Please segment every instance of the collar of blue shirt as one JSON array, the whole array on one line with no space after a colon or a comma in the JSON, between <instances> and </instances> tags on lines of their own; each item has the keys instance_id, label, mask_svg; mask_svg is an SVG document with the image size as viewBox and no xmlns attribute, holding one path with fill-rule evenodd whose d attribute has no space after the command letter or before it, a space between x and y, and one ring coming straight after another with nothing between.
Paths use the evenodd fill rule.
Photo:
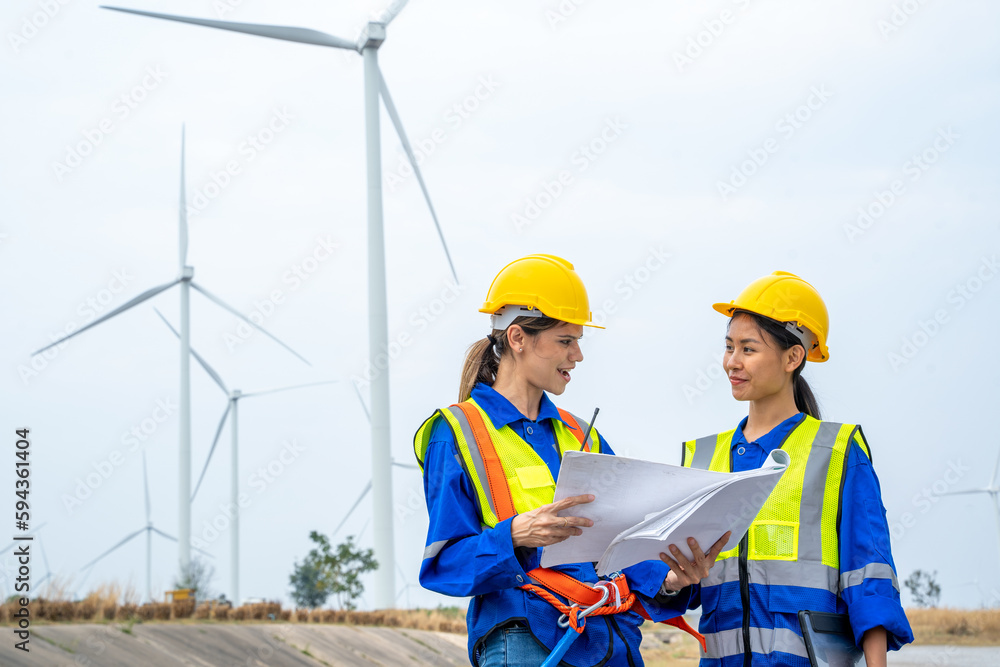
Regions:
<instances>
[{"instance_id":1,"label":"collar of blue shirt","mask_svg":"<svg viewBox=\"0 0 1000 667\"><path fill-rule=\"evenodd\" d=\"M766 454L778 448L785 440L788 435L801 421L806 416L800 412L787 419L775 427L766 434L757 439L756 443ZM744 435L743 430L749 418L745 417L740 423L732 439L731 449L734 449L740 445L750 445Z\"/></svg>"},{"instance_id":2,"label":"collar of blue shirt","mask_svg":"<svg viewBox=\"0 0 1000 667\"><path fill-rule=\"evenodd\" d=\"M499 429L511 423L523 420L532 421L525 416L505 397L488 385L479 382L471 391L471 396L490 418L495 429ZM557 409L544 391L541 398L538 417L534 422L539 422L549 418L562 421Z\"/></svg>"}]
</instances>

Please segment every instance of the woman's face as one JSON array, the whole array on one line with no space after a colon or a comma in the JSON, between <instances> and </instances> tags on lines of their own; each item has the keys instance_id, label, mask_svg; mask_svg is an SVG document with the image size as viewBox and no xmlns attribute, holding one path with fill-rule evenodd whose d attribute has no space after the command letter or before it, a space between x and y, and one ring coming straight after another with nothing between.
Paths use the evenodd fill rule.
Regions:
<instances>
[{"instance_id":1,"label":"woman's face","mask_svg":"<svg viewBox=\"0 0 1000 667\"><path fill-rule=\"evenodd\" d=\"M748 315L738 314L731 319L725 342L723 365L729 378L733 397L740 401L756 401L778 394L791 384L791 372L796 366L789 366L790 350L782 351L770 335L760 329Z\"/></svg>"},{"instance_id":2,"label":"woman's face","mask_svg":"<svg viewBox=\"0 0 1000 667\"><path fill-rule=\"evenodd\" d=\"M518 346L514 348L514 355L519 363L519 369L529 384L555 395L561 395L571 379L571 373L576 364L584 359L580 348L579 341L583 334L583 326L567 323L563 323L558 326L541 332L534 337L524 336L523 352L518 351Z\"/></svg>"}]
</instances>

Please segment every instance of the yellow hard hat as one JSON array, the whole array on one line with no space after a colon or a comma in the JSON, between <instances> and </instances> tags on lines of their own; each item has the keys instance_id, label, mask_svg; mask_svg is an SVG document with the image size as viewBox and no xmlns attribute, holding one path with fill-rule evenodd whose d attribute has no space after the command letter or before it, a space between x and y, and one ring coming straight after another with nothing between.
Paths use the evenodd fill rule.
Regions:
<instances>
[{"instance_id":1,"label":"yellow hard hat","mask_svg":"<svg viewBox=\"0 0 1000 667\"><path fill-rule=\"evenodd\" d=\"M829 358L827 343L829 328L829 316L824 302L817 291L810 283L791 273L778 271L755 280L740 293L735 300L728 303L717 303L713 305L714 310L731 317L737 310L748 311L785 323L787 328L802 339L807 352L807 361L822 362ZM802 328L811 336L803 336Z\"/></svg>"},{"instance_id":2,"label":"yellow hard hat","mask_svg":"<svg viewBox=\"0 0 1000 667\"><path fill-rule=\"evenodd\" d=\"M493 280L484 303L479 311L493 315L493 328L503 330L518 316L544 316L574 324L599 328L604 328L592 323L587 293L582 281L571 263L557 256L544 254L534 254L515 260L504 267Z\"/></svg>"}]
</instances>

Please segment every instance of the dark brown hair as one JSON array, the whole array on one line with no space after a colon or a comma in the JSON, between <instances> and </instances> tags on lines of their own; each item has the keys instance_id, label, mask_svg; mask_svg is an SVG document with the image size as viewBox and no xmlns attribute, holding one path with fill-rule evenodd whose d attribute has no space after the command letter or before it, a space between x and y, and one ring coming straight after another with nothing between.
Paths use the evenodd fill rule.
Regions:
<instances>
[{"instance_id":1,"label":"dark brown hair","mask_svg":"<svg viewBox=\"0 0 1000 667\"><path fill-rule=\"evenodd\" d=\"M738 311L732 316L747 315L761 331L766 332L783 352L797 345L803 347L804 353L803 360L793 372L793 391L796 408L800 411L818 420L821 419L818 403L806 380L800 376L805 366L808 352L800 339L786 329L784 324L776 320L748 311Z\"/></svg>"},{"instance_id":2,"label":"dark brown hair","mask_svg":"<svg viewBox=\"0 0 1000 667\"><path fill-rule=\"evenodd\" d=\"M459 403L470 398L472 388L479 382L492 386L495 381L501 358L510 352L505 330L493 330L490 335L496 340L495 346L489 337L478 340L468 348L461 376L459 396ZM564 323L560 320L547 317L522 317L515 318L511 325L519 325L526 335L533 338L543 331L554 328Z\"/></svg>"}]
</instances>

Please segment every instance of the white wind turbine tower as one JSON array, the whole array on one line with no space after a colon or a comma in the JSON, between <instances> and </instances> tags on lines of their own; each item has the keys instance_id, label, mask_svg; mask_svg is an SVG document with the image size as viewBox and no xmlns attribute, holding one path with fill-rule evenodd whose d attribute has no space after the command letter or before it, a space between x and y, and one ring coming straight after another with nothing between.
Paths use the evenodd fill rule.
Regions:
<instances>
[{"instance_id":1,"label":"white wind turbine tower","mask_svg":"<svg viewBox=\"0 0 1000 667\"><path fill-rule=\"evenodd\" d=\"M307 364L311 365L305 358L234 308L193 281L194 267L187 265L188 234L185 180L185 132L182 125L181 146L179 219L179 275L173 281L151 288L122 305L74 332L32 353L34 356L110 319L179 284L181 293L180 322L181 334L180 357L179 448L179 491L178 495L179 565L182 576L186 574L190 565L191 541L190 521L191 475L190 374L190 333L189 300L191 286L219 306L260 331L279 344Z\"/></svg>"},{"instance_id":2,"label":"white wind turbine tower","mask_svg":"<svg viewBox=\"0 0 1000 667\"><path fill-rule=\"evenodd\" d=\"M1000 477L1000 453L998 453L997 461L990 481L987 487L962 491L948 492L941 495L963 495L981 493L989 494L994 511L997 527L998 542L1000 539L1000 486L998 486L998 477Z\"/></svg>"},{"instance_id":3,"label":"white wind turbine tower","mask_svg":"<svg viewBox=\"0 0 1000 667\"><path fill-rule=\"evenodd\" d=\"M178 539L154 527L151 518L151 509L149 492L145 450L143 450L143 472L146 526L128 535L112 547L82 567L79 571L89 573L90 569L100 561L142 533L146 532L146 601L152 601L151 588L151 568L152 532L177 543ZM199 549L196 550L212 558L212 555Z\"/></svg>"},{"instance_id":4,"label":"white wind turbine tower","mask_svg":"<svg viewBox=\"0 0 1000 667\"><path fill-rule=\"evenodd\" d=\"M106 6L102 8L281 40L356 51L363 55L367 167L369 328L369 364L377 369L378 356L388 350L387 316L382 199L379 111L378 101L380 96L393 123L428 205L454 279L459 282L423 178L378 65L377 52L386 37L386 28L405 6L408 0L394 0L393 4L379 21L370 21L356 42L314 30L295 27L242 23L188 17ZM371 382L372 420L371 425L373 504L375 523L375 554L380 566L376 572L375 600L377 608L390 608L394 602L395 587L394 576L395 570L392 507L389 391L388 372L378 374Z\"/></svg>"},{"instance_id":5,"label":"white wind turbine tower","mask_svg":"<svg viewBox=\"0 0 1000 667\"><path fill-rule=\"evenodd\" d=\"M323 381L245 393L238 389L229 390L219 375L192 347L192 355L228 398L227 405L220 420L203 468L191 496L192 504L200 487L228 416L230 419L231 447L231 476L230 508L233 514L230 526L231 576L231 599L236 606L240 605L239 588L239 508L238 499L239 489L238 466L238 403L240 399L317 385L337 383L337 380ZM180 334L158 310L154 309L170 330L179 338Z\"/></svg>"}]
</instances>

